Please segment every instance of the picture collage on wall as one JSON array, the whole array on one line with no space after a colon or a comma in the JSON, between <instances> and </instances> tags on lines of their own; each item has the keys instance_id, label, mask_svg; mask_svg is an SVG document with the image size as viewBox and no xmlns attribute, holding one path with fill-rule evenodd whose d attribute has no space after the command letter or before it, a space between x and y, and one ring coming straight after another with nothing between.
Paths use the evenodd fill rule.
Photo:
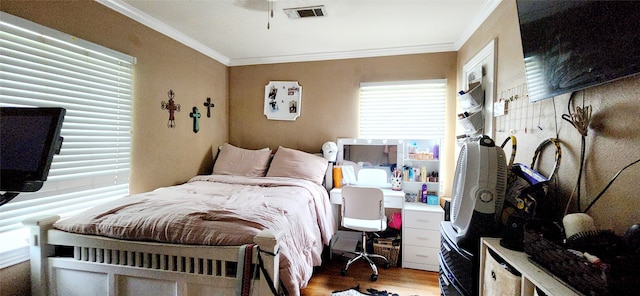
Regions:
<instances>
[{"instance_id":1,"label":"picture collage on wall","mask_svg":"<svg viewBox=\"0 0 640 296\"><path fill-rule=\"evenodd\" d=\"M271 120L282 120L295 121L300 115L302 88L296 81L272 81L267 85L265 87L264 110L264 115Z\"/></svg>"}]
</instances>

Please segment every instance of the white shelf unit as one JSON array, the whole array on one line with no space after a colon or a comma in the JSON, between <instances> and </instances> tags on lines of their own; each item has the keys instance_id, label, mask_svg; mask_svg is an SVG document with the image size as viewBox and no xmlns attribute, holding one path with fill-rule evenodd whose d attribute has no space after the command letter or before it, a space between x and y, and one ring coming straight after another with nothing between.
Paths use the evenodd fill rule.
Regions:
<instances>
[{"instance_id":1,"label":"white shelf unit","mask_svg":"<svg viewBox=\"0 0 640 296\"><path fill-rule=\"evenodd\" d=\"M415 140L410 139L405 140L404 151L403 167L416 168L419 172L423 166L429 176L434 172L438 175L437 181L430 180L424 181L414 178L411 181L406 179L406 173L403 179L403 191L406 193L420 193L423 184L427 183L427 191L435 193L435 195L440 196L441 194L440 181L441 163L439 157L442 146L441 140ZM417 149L416 154L412 157L410 151L415 142ZM420 152L426 152L422 156L418 156ZM418 194L418 199L420 198L420 194ZM433 151L437 149L439 151Z\"/></svg>"},{"instance_id":2,"label":"white shelf unit","mask_svg":"<svg viewBox=\"0 0 640 296\"><path fill-rule=\"evenodd\" d=\"M541 268L530 262L526 253L512 250L502 247L499 242L501 238L485 238L481 238L480 256L479 261L480 265L479 296L492 296L483 292L484 281L488 279L484 278L485 261L487 256L488 249L490 249L520 273L521 273L520 292L520 296L534 296L536 288L540 289L544 293L549 296L561 296L582 295Z\"/></svg>"},{"instance_id":3,"label":"white shelf unit","mask_svg":"<svg viewBox=\"0 0 640 296\"><path fill-rule=\"evenodd\" d=\"M434 182L428 181L424 182L420 181L403 181L403 192L419 193L422 189L422 185L426 183L427 185L427 191L431 192L435 192L436 196L440 196L440 183L438 178L438 182ZM419 168L425 166L427 172L440 172L440 160L424 160L404 159L404 165L407 166ZM420 195L417 196L420 197Z\"/></svg>"},{"instance_id":4,"label":"white shelf unit","mask_svg":"<svg viewBox=\"0 0 640 296\"><path fill-rule=\"evenodd\" d=\"M419 172L424 168L429 177L433 171L438 174L438 181L417 179L409 180L403 179L402 192L418 194L415 202L404 201L402 211L403 222L402 229L402 267L422 270L439 271L438 254L440 247L440 237L439 226L444 217L444 211L439 204L439 197L441 193L439 174L441 170L439 157L442 150L442 141L425 139L406 139L403 154L403 167L416 168ZM422 184L427 184L427 191L431 194L438 196L438 202L432 205L421 202ZM416 151L411 151L414 146Z\"/></svg>"}]
</instances>

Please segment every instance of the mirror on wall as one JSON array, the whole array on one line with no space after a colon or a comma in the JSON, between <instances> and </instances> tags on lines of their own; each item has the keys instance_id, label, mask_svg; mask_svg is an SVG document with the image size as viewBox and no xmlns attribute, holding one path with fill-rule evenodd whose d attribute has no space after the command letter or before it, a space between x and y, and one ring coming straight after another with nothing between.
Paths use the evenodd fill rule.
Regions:
<instances>
[{"instance_id":1,"label":"mirror on wall","mask_svg":"<svg viewBox=\"0 0 640 296\"><path fill-rule=\"evenodd\" d=\"M338 149L337 162L338 165L356 165L356 168L385 168L389 175L397 166L402 167L404 144L404 140L390 139L368 139L346 138L339 138L337 142Z\"/></svg>"}]
</instances>

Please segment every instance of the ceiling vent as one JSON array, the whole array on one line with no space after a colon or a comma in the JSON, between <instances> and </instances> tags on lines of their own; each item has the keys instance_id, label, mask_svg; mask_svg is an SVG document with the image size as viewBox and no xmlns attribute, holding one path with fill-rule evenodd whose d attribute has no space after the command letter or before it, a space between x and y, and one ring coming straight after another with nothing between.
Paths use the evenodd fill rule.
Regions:
<instances>
[{"instance_id":1,"label":"ceiling vent","mask_svg":"<svg viewBox=\"0 0 640 296\"><path fill-rule=\"evenodd\" d=\"M324 5L308 7L291 8L283 9L284 11L290 19L309 18L326 16L326 11Z\"/></svg>"}]
</instances>

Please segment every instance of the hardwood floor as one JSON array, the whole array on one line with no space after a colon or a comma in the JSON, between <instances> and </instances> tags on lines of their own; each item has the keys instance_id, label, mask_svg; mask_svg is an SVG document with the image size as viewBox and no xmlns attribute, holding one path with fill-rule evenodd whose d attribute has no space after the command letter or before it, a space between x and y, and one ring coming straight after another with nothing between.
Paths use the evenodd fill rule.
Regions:
<instances>
[{"instance_id":1,"label":"hardwood floor","mask_svg":"<svg viewBox=\"0 0 640 296\"><path fill-rule=\"evenodd\" d=\"M378 280L374 282L370 281L370 276L372 272L366 261L360 260L351 265L346 276L341 276L341 270L346 262L341 259L330 259L326 258L323 262L322 266L316 268L312 277L307 287L301 290L301 296L309 296L330 295L334 291L343 290L360 285L360 291L367 293L365 289L372 288L379 290L383 290L403 296L411 296L415 295L424 296L440 296L440 291L438 281L438 273L398 267L392 267L386 270L378 265L379 275Z\"/></svg>"}]
</instances>

